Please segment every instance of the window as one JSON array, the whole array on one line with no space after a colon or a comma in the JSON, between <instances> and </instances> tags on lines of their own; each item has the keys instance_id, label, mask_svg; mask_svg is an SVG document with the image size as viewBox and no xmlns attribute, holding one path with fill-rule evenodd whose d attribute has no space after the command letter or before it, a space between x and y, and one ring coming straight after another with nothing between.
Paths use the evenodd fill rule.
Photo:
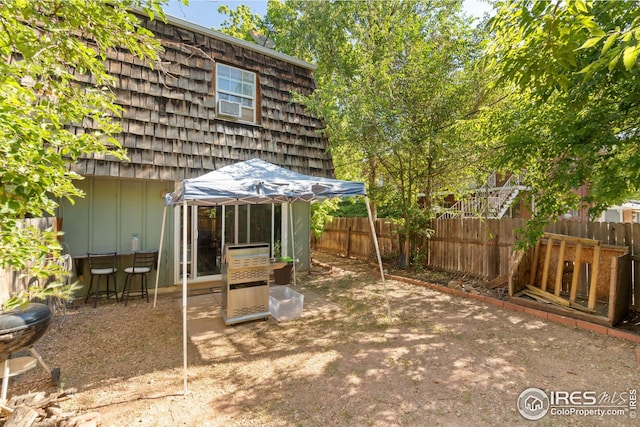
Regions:
<instances>
[{"instance_id":1,"label":"window","mask_svg":"<svg viewBox=\"0 0 640 427\"><path fill-rule=\"evenodd\" d=\"M263 242L270 243L272 250L271 254L286 255L292 253L287 251L289 242L286 231L283 234L283 223L286 223L287 217L283 217L283 208L280 203L270 204L219 206L212 207L202 206L190 206L187 212L187 263L185 268L189 281L205 281L221 274L221 254L225 245L232 244ZM176 255L174 260L175 282L180 282L182 275L183 227L183 209L178 209L175 219L175 244L174 251Z\"/></svg>"},{"instance_id":2,"label":"window","mask_svg":"<svg viewBox=\"0 0 640 427\"><path fill-rule=\"evenodd\" d=\"M217 110L218 116L234 117L242 121L257 122L256 109L256 100L257 96L256 89L256 74L245 70L218 63L216 66L216 90Z\"/></svg>"}]
</instances>

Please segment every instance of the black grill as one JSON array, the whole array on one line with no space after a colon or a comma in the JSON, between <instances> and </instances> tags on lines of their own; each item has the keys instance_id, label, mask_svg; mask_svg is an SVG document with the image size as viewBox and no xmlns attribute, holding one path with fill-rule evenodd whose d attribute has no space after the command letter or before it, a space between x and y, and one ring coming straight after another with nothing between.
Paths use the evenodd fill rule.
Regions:
<instances>
[{"instance_id":1,"label":"black grill","mask_svg":"<svg viewBox=\"0 0 640 427\"><path fill-rule=\"evenodd\" d=\"M11 353L30 347L41 338L48 328L52 318L52 314L50 309L47 305L38 303L31 303L24 308L11 310L0 314L0 355L7 356Z\"/></svg>"}]
</instances>

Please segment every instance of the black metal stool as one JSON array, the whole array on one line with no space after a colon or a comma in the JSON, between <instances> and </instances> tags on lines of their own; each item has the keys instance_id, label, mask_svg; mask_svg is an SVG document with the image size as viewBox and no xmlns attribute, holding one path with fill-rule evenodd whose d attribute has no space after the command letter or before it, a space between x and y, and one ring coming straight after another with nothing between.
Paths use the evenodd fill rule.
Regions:
<instances>
[{"instance_id":1,"label":"black metal stool","mask_svg":"<svg viewBox=\"0 0 640 427\"><path fill-rule=\"evenodd\" d=\"M126 274L125 283L122 293L121 300L125 300L125 306L127 305L129 294L140 294L141 298L146 297L148 303L149 301L148 287L147 280L147 275L156 267L158 251L140 251L134 253L132 266L124 269ZM134 276L140 276L140 290L131 290L131 286Z\"/></svg>"},{"instance_id":2,"label":"black metal stool","mask_svg":"<svg viewBox=\"0 0 640 427\"><path fill-rule=\"evenodd\" d=\"M88 255L90 275L91 276L89 289L85 299L85 304L92 294L94 279L98 279L93 293L94 299L94 309L97 305L97 300L102 296L108 299L113 295L115 296L117 302L119 301L118 296L116 276L117 269L116 266L116 253L115 252L96 254L89 253ZM106 279L106 289L100 291L100 281L104 276ZM113 291L110 287L110 279L113 278Z\"/></svg>"}]
</instances>

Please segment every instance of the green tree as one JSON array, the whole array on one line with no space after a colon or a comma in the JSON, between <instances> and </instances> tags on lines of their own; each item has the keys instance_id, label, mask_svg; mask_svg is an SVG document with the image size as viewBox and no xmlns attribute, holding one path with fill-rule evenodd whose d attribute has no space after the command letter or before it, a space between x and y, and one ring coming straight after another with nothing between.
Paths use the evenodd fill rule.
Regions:
<instances>
[{"instance_id":1,"label":"green tree","mask_svg":"<svg viewBox=\"0 0 640 427\"><path fill-rule=\"evenodd\" d=\"M390 145L384 148L378 157L388 181L395 190L390 193L395 196L390 204L399 210L395 217L401 218L404 229L405 254L412 252L409 247L410 243L421 245L428 228L428 220L433 217L433 208L444 194L460 192L482 168L484 151L479 149L460 123L484 98L481 80L482 73L472 66L479 55L478 40L466 19L458 14L460 5L454 3L428 16L423 26L421 37L408 46L406 57L399 72L394 75L393 102L397 109L393 125L389 127L395 134L388 139Z\"/></svg>"},{"instance_id":2,"label":"green tree","mask_svg":"<svg viewBox=\"0 0 640 427\"><path fill-rule=\"evenodd\" d=\"M125 153L113 136L121 130L117 120L121 110L109 88L114 80L105 69L104 60L111 49L125 49L137 56L149 60L155 59L159 44L151 33L140 26L139 20L129 9L135 6L152 18L156 15L163 16L160 1L131 0L114 2L96 0L51 0L25 1L11 0L0 4L0 195L0 267L12 266L20 271L33 262L32 274L42 277L58 272L54 264L43 263L45 257L59 257L61 249L53 232L40 233L35 229L21 226L20 220L29 216L53 215L60 199L81 197L83 193L74 186L73 181L81 178L69 170L69 165L84 155L113 155L124 159ZM92 130L76 135L70 125L81 125ZM81 84L77 77L87 74L91 76L92 85Z\"/></svg>"},{"instance_id":3,"label":"green tree","mask_svg":"<svg viewBox=\"0 0 640 427\"><path fill-rule=\"evenodd\" d=\"M437 1L403 1L303 2L289 1L270 9L267 18L277 28L276 45L291 54L317 62L318 89L303 102L325 119L337 174L348 179L366 177L369 193L375 204L386 205L385 211L401 222L405 257L410 260L411 244L420 243L432 214L432 197L439 192L467 184L478 163L469 160L468 153L480 153L455 123L477 107L483 96L480 74L472 65L478 54L478 38L470 26L470 20L461 15L461 2L452 0Z\"/></svg>"},{"instance_id":4,"label":"green tree","mask_svg":"<svg viewBox=\"0 0 640 427\"><path fill-rule=\"evenodd\" d=\"M223 5L218 8L218 13L229 16L229 19L224 21L219 28L214 28L221 32L237 38L252 42L256 41L251 35L253 31L257 31L258 35L264 33L266 29L264 26L262 19L259 15L251 12L250 6L246 5L238 5L235 10L231 9L228 5Z\"/></svg>"},{"instance_id":5,"label":"green tree","mask_svg":"<svg viewBox=\"0 0 640 427\"><path fill-rule=\"evenodd\" d=\"M526 230L527 242L536 241L546 223L573 209L587 208L594 215L638 192L640 180L640 69L638 62L640 31L640 3L636 1L605 2L575 1L570 2L526 1L507 1L499 3L497 14L489 23L491 34L486 51L488 62L498 77L495 84L508 95L501 108L485 109L479 119L485 126L485 140L500 141L501 145L496 157L496 168L512 171L523 171L525 181L531 188L536 211Z\"/></svg>"}]
</instances>

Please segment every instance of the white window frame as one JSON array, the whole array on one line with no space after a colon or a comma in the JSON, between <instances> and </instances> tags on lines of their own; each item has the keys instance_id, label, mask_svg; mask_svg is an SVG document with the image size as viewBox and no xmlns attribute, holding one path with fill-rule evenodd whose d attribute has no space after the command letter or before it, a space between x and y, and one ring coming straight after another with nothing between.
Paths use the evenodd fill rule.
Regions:
<instances>
[{"instance_id":1,"label":"white window frame","mask_svg":"<svg viewBox=\"0 0 640 427\"><path fill-rule=\"evenodd\" d=\"M216 105L221 99L233 102L241 102L241 111L252 110L252 117L250 122L257 123L257 73L221 63L216 63L216 76L215 80L216 100ZM240 79L235 79L223 77L223 70L229 70L228 74L235 73L240 73ZM231 84L235 84L240 86L240 92L231 87L225 88L221 87L225 81ZM245 93L247 88L252 93ZM241 121L246 121L248 120L240 118ZM246 87L252 85L252 89Z\"/></svg>"}]
</instances>

